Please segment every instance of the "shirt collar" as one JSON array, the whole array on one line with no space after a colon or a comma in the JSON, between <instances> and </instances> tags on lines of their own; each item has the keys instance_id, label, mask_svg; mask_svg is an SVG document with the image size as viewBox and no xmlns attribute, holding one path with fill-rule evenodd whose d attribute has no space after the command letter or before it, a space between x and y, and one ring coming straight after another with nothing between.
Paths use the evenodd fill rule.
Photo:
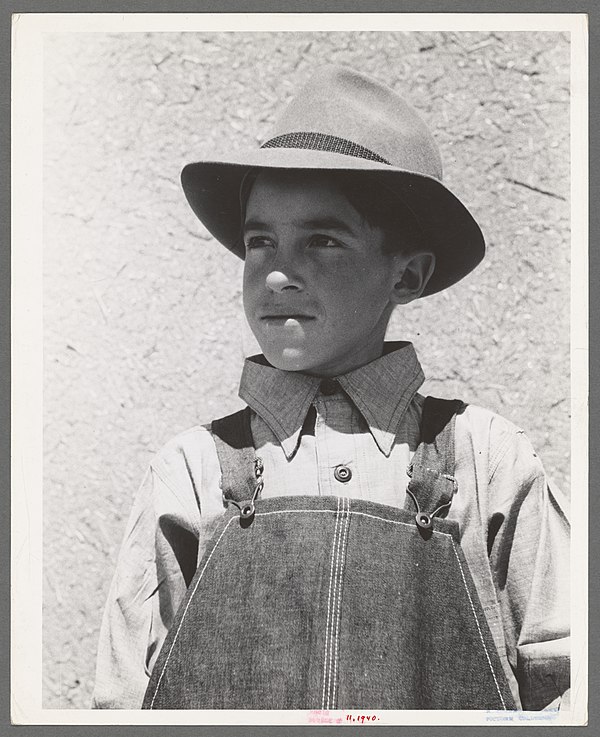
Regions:
<instances>
[{"instance_id":1,"label":"shirt collar","mask_svg":"<svg viewBox=\"0 0 600 737\"><path fill-rule=\"evenodd\" d=\"M385 344L383 356L365 365L335 378L362 414L380 451L388 457L391 452L399 424L410 403L425 379L412 343L391 342ZM302 427L309 409L319 390L320 378L296 372L281 371L268 364L263 356L255 356L245 360L240 385L239 396L265 421L279 441L288 460L292 458L298 447Z\"/></svg>"}]
</instances>

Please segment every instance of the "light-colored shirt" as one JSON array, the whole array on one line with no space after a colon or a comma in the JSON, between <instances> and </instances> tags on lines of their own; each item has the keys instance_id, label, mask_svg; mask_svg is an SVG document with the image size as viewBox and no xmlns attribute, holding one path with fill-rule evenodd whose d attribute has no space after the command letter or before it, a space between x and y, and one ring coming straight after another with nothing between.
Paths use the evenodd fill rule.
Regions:
<instances>
[{"instance_id":1,"label":"light-colored shirt","mask_svg":"<svg viewBox=\"0 0 600 737\"><path fill-rule=\"evenodd\" d=\"M456 417L455 443L457 491L447 517L458 520L464 552L516 703L535 709L560 697L556 669L565 667L569 653L569 529L564 496L550 488L541 463L522 430L496 414L474 405ZM296 495L336 495L357 498L399 507L404 506L408 466L419 441L423 397L417 392L425 379L412 344L387 344L383 357L337 378L338 390L331 393L331 381L273 368L260 357L246 360L240 384L240 397L252 408L251 427L256 449L264 464L264 497ZM137 496L129 519L102 622L93 702L97 708L140 708L153 665L186 590L185 561L191 548L198 562L224 510L217 453L209 427L197 426L173 438L154 457ZM338 481L333 471L342 464L352 471L350 481ZM306 422L310 409L313 422Z\"/></svg>"}]
</instances>

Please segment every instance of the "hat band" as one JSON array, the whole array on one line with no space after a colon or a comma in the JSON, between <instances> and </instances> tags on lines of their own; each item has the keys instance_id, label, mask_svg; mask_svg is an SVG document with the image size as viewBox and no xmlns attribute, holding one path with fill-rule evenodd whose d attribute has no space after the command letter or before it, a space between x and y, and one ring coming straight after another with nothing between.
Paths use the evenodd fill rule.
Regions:
<instances>
[{"instance_id":1,"label":"hat band","mask_svg":"<svg viewBox=\"0 0 600 737\"><path fill-rule=\"evenodd\" d=\"M368 149L349 140L332 135L315 132L293 132L274 137L262 144L260 148L290 148L326 151L370 160L390 165L390 162Z\"/></svg>"}]
</instances>

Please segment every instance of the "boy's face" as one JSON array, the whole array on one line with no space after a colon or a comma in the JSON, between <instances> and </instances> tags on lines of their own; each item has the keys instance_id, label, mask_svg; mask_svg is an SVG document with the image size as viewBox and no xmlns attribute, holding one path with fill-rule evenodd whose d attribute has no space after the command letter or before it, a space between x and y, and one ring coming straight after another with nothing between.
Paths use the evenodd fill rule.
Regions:
<instances>
[{"instance_id":1,"label":"boy's face","mask_svg":"<svg viewBox=\"0 0 600 737\"><path fill-rule=\"evenodd\" d=\"M392 296L398 276L396 256L383 250L383 230L370 225L356 210L336 186L321 172L303 172L263 171L258 175L248 198L244 228L246 251L243 292L245 313L256 338L268 361L277 368L326 376L338 375L363 365L381 355L386 328L393 306Z\"/></svg>"}]
</instances>

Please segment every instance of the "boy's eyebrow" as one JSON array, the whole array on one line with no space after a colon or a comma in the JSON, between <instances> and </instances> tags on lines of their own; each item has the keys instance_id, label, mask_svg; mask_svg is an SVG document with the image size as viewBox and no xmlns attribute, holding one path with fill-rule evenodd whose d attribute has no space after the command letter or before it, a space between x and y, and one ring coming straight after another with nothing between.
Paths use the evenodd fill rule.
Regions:
<instances>
[{"instance_id":1,"label":"boy's eyebrow","mask_svg":"<svg viewBox=\"0 0 600 737\"><path fill-rule=\"evenodd\" d=\"M355 234L354 229L345 221L333 216L325 216L323 217L318 217L301 223L301 226L313 230L317 230L321 229L328 230L335 230L344 232L348 234Z\"/></svg>"},{"instance_id":2,"label":"boy's eyebrow","mask_svg":"<svg viewBox=\"0 0 600 737\"><path fill-rule=\"evenodd\" d=\"M334 216L324 216L315 218L308 220L304 220L294 223L299 227L308 230L335 230L354 235L355 231L348 223ZM267 230L272 226L262 221L252 218L245 221L243 227L244 232L255 230Z\"/></svg>"},{"instance_id":3,"label":"boy's eyebrow","mask_svg":"<svg viewBox=\"0 0 600 737\"><path fill-rule=\"evenodd\" d=\"M269 226L265 223L256 219L250 219L244 221L243 228L243 233L251 230L267 230Z\"/></svg>"}]
</instances>

